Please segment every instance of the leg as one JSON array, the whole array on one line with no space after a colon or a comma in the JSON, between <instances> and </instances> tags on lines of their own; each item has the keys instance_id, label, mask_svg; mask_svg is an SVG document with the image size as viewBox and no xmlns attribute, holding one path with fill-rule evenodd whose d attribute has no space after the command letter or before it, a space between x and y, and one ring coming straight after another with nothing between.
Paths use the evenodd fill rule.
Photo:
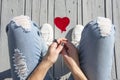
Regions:
<instances>
[{"instance_id":1,"label":"leg","mask_svg":"<svg viewBox=\"0 0 120 80\"><path fill-rule=\"evenodd\" d=\"M110 80L111 78L112 59L113 58L114 50L114 36L115 30L114 32L114 27L109 19L105 18L102 18L100 17L96 19L97 20L92 21L86 25L82 33L81 41L78 48L79 48L80 64L81 67L86 76L87 76L88 80Z\"/></svg>"},{"instance_id":2,"label":"leg","mask_svg":"<svg viewBox=\"0 0 120 80\"><path fill-rule=\"evenodd\" d=\"M10 57L11 71L13 79L14 80L25 80L35 68L42 59L42 57L46 54L47 48L47 46L41 36L41 34L35 23L32 22L28 17L24 16L19 16L21 17L14 18L8 25L6 29L8 36L9 52ZM19 20L24 20L20 22Z\"/></svg>"},{"instance_id":3,"label":"leg","mask_svg":"<svg viewBox=\"0 0 120 80\"><path fill-rule=\"evenodd\" d=\"M84 28L82 25L76 25L73 29L72 34L71 38L72 36L72 41L70 42L72 42L74 46L78 47L79 44L81 40L81 34ZM68 79L69 80L74 80L72 73Z\"/></svg>"},{"instance_id":4,"label":"leg","mask_svg":"<svg viewBox=\"0 0 120 80\"><path fill-rule=\"evenodd\" d=\"M7 78L11 78L11 69L7 69L9 70L6 70L2 72L0 72L0 80L5 80Z\"/></svg>"}]
</instances>

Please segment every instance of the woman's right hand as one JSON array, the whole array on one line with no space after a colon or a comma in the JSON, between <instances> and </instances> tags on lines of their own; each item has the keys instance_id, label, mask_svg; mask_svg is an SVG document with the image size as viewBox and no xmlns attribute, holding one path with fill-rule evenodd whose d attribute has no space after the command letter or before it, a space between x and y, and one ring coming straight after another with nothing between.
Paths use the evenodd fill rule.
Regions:
<instances>
[{"instance_id":1,"label":"woman's right hand","mask_svg":"<svg viewBox=\"0 0 120 80\"><path fill-rule=\"evenodd\" d=\"M63 57L66 64L72 73L73 77L74 75L74 80L87 80L86 76L84 74L80 68L78 55L78 51L76 47L71 43L69 41L65 41L67 42L64 42L64 47L61 53Z\"/></svg>"},{"instance_id":2,"label":"woman's right hand","mask_svg":"<svg viewBox=\"0 0 120 80\"><path fill-rule=\"evenodd\" d=\"M67 42L64 42L64 47L61 53L63 56L65 62L69 69L71 69L75 67L75 65L79 67L79 63L78 52L77 48L71 43L69 41L65 41Z\"/></svg>"}]
</instances>

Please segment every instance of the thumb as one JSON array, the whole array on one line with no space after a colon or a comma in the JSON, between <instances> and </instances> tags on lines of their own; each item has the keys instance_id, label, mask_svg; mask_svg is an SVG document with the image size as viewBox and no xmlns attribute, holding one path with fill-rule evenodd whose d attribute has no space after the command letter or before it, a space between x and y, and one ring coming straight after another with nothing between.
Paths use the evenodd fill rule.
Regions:
<instances>
[{"instance_id":1,"label":"thumb","mask_svg":"<svg viewBox=\"0 0 120 80\"><path fill-rule=\"evenodd\" d=\"M59 44L56 50L58 51L59 54L62 50L64 46L64 43L60 43L62 44Z\"/></svg>"}]
</instances>

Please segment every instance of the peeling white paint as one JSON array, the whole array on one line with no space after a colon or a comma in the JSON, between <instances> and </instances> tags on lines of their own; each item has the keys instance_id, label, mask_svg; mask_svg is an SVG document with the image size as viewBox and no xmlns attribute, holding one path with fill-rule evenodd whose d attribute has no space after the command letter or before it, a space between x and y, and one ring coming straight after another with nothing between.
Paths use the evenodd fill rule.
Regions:
<instances>
[{"instance_id":1,"label":"peeling white paint","mask_svg":"<svg viewBox=\"0 0 120 80\"><path fill-rule=\"evenodd\" d=\"M17 26L20 26L27 31L31 31L31 22L29 21L31 21L29 17L27 16L22 15L20 16L15 17L11 20L15 22Z\"/></svg>"},{"instance_id":2,"label":"peeling white paint","mask_svg":"<svg viewBox=\"0 0 120 80\"><path fill-rule=\"evenodd\" d=\"M112 23L110 19L102 17L98 17L97 20L98 26L100 29L101 36L105 37L106 36L110 35L111 30L112 26Z\"/></svg>"}]
</instances>

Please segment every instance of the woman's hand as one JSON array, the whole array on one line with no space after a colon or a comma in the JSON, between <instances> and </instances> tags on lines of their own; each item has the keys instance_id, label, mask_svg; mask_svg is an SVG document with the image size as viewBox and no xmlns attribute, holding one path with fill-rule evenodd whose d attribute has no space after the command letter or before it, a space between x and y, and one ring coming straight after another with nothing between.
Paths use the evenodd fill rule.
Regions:
<instances>
[{"instance_id":1,"label":"woman's hand","mask_svg":"<svg viewBox=\"0 0 120 80\"><path fill-rule=\"evenodd\" d=\"M74 68L75 65L79 66L79 63L78 52L77 48L71 43L69 41L65 41L67 42L64 42L64 49L63 47L62 53L64 60L68 67L68 68L72 69L70 68Z\"/></svg>"},{"instance_id":2,"label":"woman's hand","mask_svg":"<svg viewBox=\"0 0 120 80\"><path fill-rule=\"evenodd\" d=\"M65 43L64 41L64 47L62 51L62 55L66 64L71 71L73 75L75 80L87 80L86 76L84 74L80 68L78 55L78 51L72 43L66 41Z\"/></svg>"},{"instance_id":3,"label":"woman's hand","mask_svg":"<svg viewBox=\"0 0 120 80\"><path fill-rule=\"evenodd\" d=\"M56 40L51 44L45 57L47 60L48 58L48 62L49 60L53 65L55 63L59 55L59 54L62 50L64 45L63 41L67 41L66 40L65 38L61 38L57 40Z\"/></svg>"},{"instance_id":4,"label":"woman's hand","mask_svg":"<svg viewBox=\"0 0 120 80\"><path fill-rule=\"evenodd\" d=\"M56 42L54 41L50 46L47 53L41 62L37 67L32 73L29 77L28 80L43 80L47 72L50 68L56 61L58 57L60 52L62 51L63 47L63 42L61 41L67 40L63 38L61 39L56 40Z\"/></svg>"}]
</instances>

